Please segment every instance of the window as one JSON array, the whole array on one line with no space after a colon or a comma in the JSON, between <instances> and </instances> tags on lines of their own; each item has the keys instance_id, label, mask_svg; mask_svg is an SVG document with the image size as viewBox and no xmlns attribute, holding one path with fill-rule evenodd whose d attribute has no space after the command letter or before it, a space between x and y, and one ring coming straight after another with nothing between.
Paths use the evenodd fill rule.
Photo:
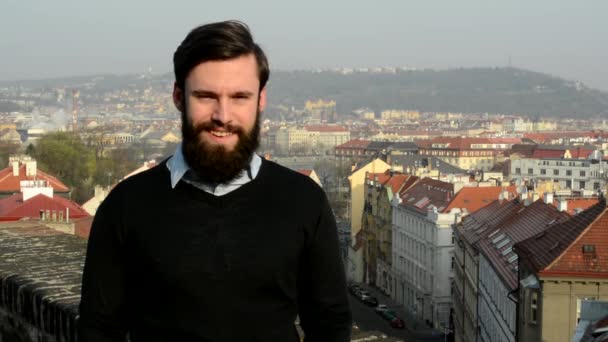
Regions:
<instances>
[{"instance_id":1,"label":"window","mask_svg":"<svg viewBox=\"0 0 608 342\"><path fill-rule=\"evenodd\" d=\"M594 190L599 190L600 188L600 183L598 182L594 182L594 187L593 185Z\"/></svg>"},{"instance_id":2,"label":"window","mask_svg":"<svg viewBox=\"0 0 608 342\"><path fill-rule=\"evenodd\" d=\"M585 181L580 181L579 184L579 188L581 189L585 189L585 185L586 185Z\"/></svg>"},{"instance_id":3,"label":"window","mask_svg":"<svg viewBox=\"0 0 608 342\"><path fill-rule=\"evenodd\" d=\"M571 176L572 174L572 170L566 170L566 174L567 176Z\"/></svg>"},{"instance_id":4,"label":"window","mask_svg":"<svg viewBox=\"0 0 608 342\"><path fill-rule=\"evenodd\" d=\"M515 171L516 174L521 174L521 168L516 168Z\"/></svg>"},{"instance_id":5,"label":"window","mask_svg":"<svg viewBox=\"0 0 608 342\"><path fill-rule=\"evenodd\" d=\"M532 168L528 168L528 175L532 175L533 173L533 169Z\"/></svg>"},{"instance_id":6,"label":"window","mask_svg":"<svg viewBox=\"0 0 608 342\"><path fill-rule=\"evenodd\" d=\"M546 169L540 169L540 174L542 175L546 175Z\"/></svg>"},{"instance_id":7,"label":"window","mask_svg":"<svg viewBox=\"0 0 608 342\"><path fill-rule=\"evenodd\" d=\"M572 187L572 182L569 180L567 180L566 183L566 187L571 189Z\"/></svg>"},{"instance_id":8,"label":"window","mask_svg":"<svg viewBox=\"0 0 608 342\"><path fill-rule=\"evenodd\" d=\"M559 170L558 169L554 169L553 171L553 175L559 175Z\"/></svg>"},{"instance_id":9,"label":"window","mask_svg":"<svg viewBox=\"0 0 608 342\"><path fill-rule=\"evenodd\" d=\"M580 176L583 177L587 176L586 175L586 172L583 170L580 171Z\"/></svg>"},{"instance_id":10,"label":"window","mask_svg":"<svg viewBox=\"0 0 608 342\"><path fill-rule=\"evenodd\" d=\"M455 259L452 255L451 260L451 270L454 270L454 263Z\"/></svg>"},{"instance_id":11,"label":"window","mask_svg":"<svg viewBox=\"0 0 608 342\"><path fill-rule=\"evenodd\" d=\"M533 292L531 293L530 312L530 323L535 324L537 324L538 304L538 294L537 292Z\"/></svg>"}]
</instances>

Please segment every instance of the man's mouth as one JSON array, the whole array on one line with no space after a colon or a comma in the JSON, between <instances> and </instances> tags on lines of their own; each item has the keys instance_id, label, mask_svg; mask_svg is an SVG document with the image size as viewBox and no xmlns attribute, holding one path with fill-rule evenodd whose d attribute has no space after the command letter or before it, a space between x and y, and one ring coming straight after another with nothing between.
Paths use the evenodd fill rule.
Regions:
<instances>
[{"instance_id":1,"label":"man's mouth","mask_svg":"<svg viewBox=\"0 0 608 342\"><path fill-rule=\"evenodd\" d=\"M232 132L218 131L209 131L211 134L217 137L225 137L233 135L233 133Z\"/></svg>"}]
</instances>

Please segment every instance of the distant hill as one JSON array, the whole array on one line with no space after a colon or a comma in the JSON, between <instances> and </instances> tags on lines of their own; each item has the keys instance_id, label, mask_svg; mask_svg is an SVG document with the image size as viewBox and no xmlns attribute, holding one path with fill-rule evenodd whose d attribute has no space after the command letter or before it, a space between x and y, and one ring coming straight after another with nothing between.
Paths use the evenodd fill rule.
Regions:
<instances>
[{"instance_id":1,"label":"distant hill","mask_svg":"<svg viewBox=\"0 0 608 342\"><path fill-rule=\"evenodd\" d=\"M583 118L608 117L608 93L592 89L579 82L569 81L540 73L514 68L461 68L446 70L419 70L376 73L372 72L357 72L346 74L330 71L317 72L307 71L272 71L269 86L269 107L266 113L272 117L280 114L279 106L302 108L307 100L321 99L336 100L338 112L343 117L356 109L366 107L376 111L387 109L408 109L431 112L493 113L518 114L529 116ZM95 92L103 92L111 89L152 87L169 92L172 87L173 73L145 77L141 75L100 75L24 81L0 82L0 87L18 85L29 88L73 87Z\"/></svg>"},{"instance_id":2,"label":"distant hill","mask_svg":"<svg viewBox=\"0 0 608 342\"><path fill-rule=\"evenodd\" d=\"M302 107L306 100L319 98L336 100L339 114L349 113L354 109L366 107L376 111L386 109L409 109L436 112L445 112L522 114L530 116L539 116L585 118L603 116L608 116L608 93L591 89L578 82L568 81L540 73L513 68L476 68L470 69L403 71L388 73L357 72L345 75L337 72L283 71L272 72L269 90L270 104Z\"/></svg>"}]
</instances>

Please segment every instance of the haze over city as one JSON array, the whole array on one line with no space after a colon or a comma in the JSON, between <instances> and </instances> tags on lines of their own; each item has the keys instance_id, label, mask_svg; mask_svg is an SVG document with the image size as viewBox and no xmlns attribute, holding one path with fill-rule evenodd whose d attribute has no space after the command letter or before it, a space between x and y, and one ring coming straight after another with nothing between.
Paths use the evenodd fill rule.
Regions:
<instances>
[{"instance_id":1,"label":"haze over city","mask_svg":"<svg viewBox=\"0 0 608 342\"><path fill-rule=\"evenodd\" d=\"M305 2L264 1L210 2L198 1L150 2L141 0L92 2L62 0L54 1L24 1L9 0L0 5L0 30L4 33L0 45L3 63L0 67L0 80L39 79L54 77L108 73L137 73L151 69L155 73L170 72L172 54L185 33L196 25L212 21L232 18L242 20L250 26L270 57L273 69L296 69L342 67L403 66L417 68L438 68L514 66L583 82L590 87L608 91L608 72L604 66L608 56L608 23L604 20L608 5L605 1L525 1L491 2L479 0L450 2L400 1L365 2L312 0Z\"/></svg>"}]
</instances>

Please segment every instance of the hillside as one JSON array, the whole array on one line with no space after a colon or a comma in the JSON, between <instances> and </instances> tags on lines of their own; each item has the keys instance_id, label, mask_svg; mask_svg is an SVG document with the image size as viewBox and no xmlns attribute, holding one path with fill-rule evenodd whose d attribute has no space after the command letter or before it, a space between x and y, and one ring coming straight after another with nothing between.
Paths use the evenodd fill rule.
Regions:
<instances>
[{"instance_id":1,"label":"hillside","mask_svg":"<svg viewBox=\"0 0 608 342\"><path fill-rule=\"evenodd\" d=\"M411 109L436 112L499 113L517 113L532 116L571 117L585 118L601 116L608 116L608 94L588 88L581 83L568 81L544 74L513 68L478 68L470 69L404 71L395 73L354 73L345 75L330 71L315 73L307 71L297 71L291 72L279 71L272 73L269 94L272 104L301 107L307 99L323 98L336 100L339 114L348 113L357 108L368 107L374 110L393 109Z\"/></svg>"}]
</instances>

